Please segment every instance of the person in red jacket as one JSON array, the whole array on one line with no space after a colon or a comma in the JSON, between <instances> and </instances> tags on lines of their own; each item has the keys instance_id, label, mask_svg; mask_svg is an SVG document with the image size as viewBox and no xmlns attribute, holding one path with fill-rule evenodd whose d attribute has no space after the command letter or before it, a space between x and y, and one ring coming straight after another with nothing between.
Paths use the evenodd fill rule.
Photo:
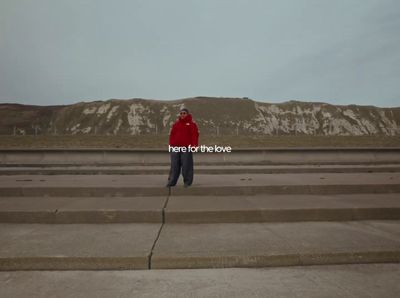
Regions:
<instances>
[{"instance_id":1,"label":"person in red jacket","mask_svg":"<svg viewBox=\"0 0 400 298\"><path fill-rule=\"evenodd\" d=\"M170 132L169 139L169 145L175 147L186 147L186 152L170 152L171 164L167 186L168 187L175 186L182 170L182 174L184 182L184 187L187 187L191 185L193 181L194 172L193 165L193 154L188 147L198 147L198 143L199 133L197 125L193 120L192 116L186 108L182 108L179 113L179 117L173 125Z\"/></svg>"}]
</instances>

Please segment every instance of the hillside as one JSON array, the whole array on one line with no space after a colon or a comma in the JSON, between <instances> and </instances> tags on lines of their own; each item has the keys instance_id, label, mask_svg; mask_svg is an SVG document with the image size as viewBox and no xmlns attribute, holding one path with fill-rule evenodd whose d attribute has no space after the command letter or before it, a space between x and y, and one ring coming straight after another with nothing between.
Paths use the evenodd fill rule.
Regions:
<instances>
[{"instance_id":1,"label":"hillside","mask_svg":"<svg viewBox=\"0 0 400 298\"><path fill-rule=\"evenodd\" d=\"M0 104L0 135L30 135L34 134L65 135L85 134L96 135L125 135L168 134L170 127L175 120L180 107L186 106L193 115L202 135L321 135L352 136L373 135L396 136L400 135L400 107L392 108L382 108L371 106L348 105L344 106L317 102L290 101L281 103L271 103L259 102L244 98L223 98L197 97L170 101L139 99L132 99L126 100L112 99L104 101L80 102L75 104L60 106L38 106L15 104Z\"/></svg>"}]
</instances>

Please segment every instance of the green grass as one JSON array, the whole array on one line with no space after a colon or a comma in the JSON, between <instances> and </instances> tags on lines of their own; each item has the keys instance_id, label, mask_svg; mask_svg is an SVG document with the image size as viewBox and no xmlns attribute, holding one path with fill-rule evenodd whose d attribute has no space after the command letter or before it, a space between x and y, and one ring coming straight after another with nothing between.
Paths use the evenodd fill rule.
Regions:
<instances>
[{"instance_id":1,"label":"green grass","mask_svg":"<svg viewBox=\"0 0 400 298\"><path fill-rule=\"evenodd\" d=\"M400 136L393 137L383 136L287 136L219 136L206 135L200 136L199 145L220 145L231 146L234 150L235 148L284 147L400 147ZM140 136L120 135L116 136L112 135L39 135L37 136L0 136L0 148L158 148L165 149L168 145L168 135L144 135Z\"/></svg>"}]
</instances>

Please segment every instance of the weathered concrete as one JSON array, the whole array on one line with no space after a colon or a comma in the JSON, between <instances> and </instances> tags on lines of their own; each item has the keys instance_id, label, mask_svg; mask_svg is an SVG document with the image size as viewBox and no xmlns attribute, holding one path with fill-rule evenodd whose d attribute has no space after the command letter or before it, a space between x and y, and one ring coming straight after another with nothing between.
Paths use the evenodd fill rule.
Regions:
<instances>
[{"instance_id":1,"label":"weathered concrete","mask_svg":"<svg viewBox=\"0 0 400 298\"><path fill-rule=\"evenodd\" d=\"M167 177L163 175L155 175L150 177L143 175L86 175L82 176L68 175L10 175L10 176L0 176L0 196L66 196L70 197L83 196L94 196L98 197L103 196L162 196L164 197L168 195L168 190L165 186L167 181Z\"/></svg>"},{"instance_id":2,"label":"weathered concrete","mask_svg":"<svg viewBox=\"0 0 400 298\"><path fill-rule=\"evenodd\" d=\"M4 224L0 225L1 244L0 249L0 270L69 270L142 269L147 269L150 252L155 239L160 228L160 224L71 224L67 225L37 224Z\"/></svg>"},{"instance_id":3,"label":"weathered concrete","mask_svg":"<svg viewBox=\"0 0 400 298\"><path fill-rule=\"evenodd\" d=\"M359 264L351 265L312 266L283 268L256 268L210 269L192 270L110 271L38 271L0 272L0 286L3 298L42 297L108 298L117 296L121 298L142 297L227 297L232 298L255 297L306 297L313 298L336 297L374 297L397 298L400 291L400 264Z\"/></svg>"},{"instance_id":4,"label":"weathered concrete","mask_svg":"<svg viewBox=\"0 0 400 298\"><path fill-rule=\"evenodd\" d=\"M400 221L359 221L357 222L321 222L245 224L189 224L185 225L165 224L157 241L160 224L94 224L65 225L27 224L0 224L0 232L2 243L0 250L0 270L82 270L147 269L150 264L152 269L169 268L265 267L270 266L292 266L301 265L400 262ZM153 252L152 247L157 239Z\"/></svg>"},{"instance_id":5,"label":"weathered concrete","mask_svg":"<svg viewBox=\"0 0 400 298\"><path fill-rule=\"evenodd\" d=\"M67 224L71 223L106 223L139 222L156 222L161 223L163 219L162 209L168 197L157 197L0 197L0 222L19 223L63 223Z\"/></svg>"},{"instance_id":6,"label":"weathered concrete","mask_svg":"<svg viewBox=\"0 0 400 298\"><path fill-rule=\"evenodd\" d=\"M376 224L372 221L359 221L357 222L320 222L229 224L165 224L157 242L152 257L152 268L206 268L229 267L254 267L328 264L400 262L400 239L397 231L400 230L400 221L381 221Z\"/></svg>"},{"instance_id":7,"label":"weathered concrete","mask_svg":"<svg viewBox=\"0 0 400 298\"><path fill-rule=\"evenodd\" d=\"M366 173L375 172L400 172L400 163L398 164L374 164L364 165L356 164L334 165L199 165L195 164L195 170L196 174L230 174L253 173L262 173L266 174L273 173L358 173L362 172ZM85 166L67 165L63 166L51 165L42 165L40 166L0 166L0 175L58 175L62 174L75 175L90 175L99 174L122 175L148 175L161 174L168 175L169 169L169 165L150 165L146 166L140 165L135 165L93 166Z\"/></svg>"},{"instance_id":8,"label":"weathered concrete","mask_svg":"<svg viewBox=\"0 0 400 298\"><path fill-rule=\"evenodd\" d=\"M289 148L265 148L233 149L232 153L195 153L195 160L197 163L212 164L244 164L317 164L322 163L326 164L349 163L399 163L400 159L400 148L324 148ZM0 149L0 164L7 165L23 164L28 165L53 164L165 164L169 164L169 159L168 146L164 149L62 149Z\"/></svg>"},{"instance_id":9,"label":"weathered concrete","mask_svg":"<svg viewBox=\"0 0 400 298\"><path fill-rule=\"evenodd\" d=\"M345 263L400 262L400 220L382 221L376 219L399 219L400 173L397 168L400 163L386 163L398 153L389 150L383 155L377 151L341 151L290 151L286 157L276 150L273 161L259 152L243 151L255 156L253 160L244 156L242 162L248 164L244 166L226 164L241 163L232 159L221 162L216 155L203 163L225 164L223 175L219 166L202 166L205 171L211 170L211 174L196 173L194 183L190 188L182 188L182 180L170 192L166 187L167 173L146 175L150 170L165 171L169 166L157 166L158 160L152 164L152 168L146 167L148 155L136 152L138 160L126 161L131 151L112 153L112 161L105 155L87 154L87 171L115 169L114 164L124 165L119 168L144 171L134 175L104 174L84 175L24 175L0 175L0 221L13 221L19 224L0 224L0 270L40 270L44 269L71 270L170 268L255 267L337 264ZM47 169L57 169L51 165L57 163L56 155L44 156L39 165ZM85 157L76 152L71 157L67 151L64 161L71 167L77 160L85 161ZM366 165L353 165L363 159L371 158ZM4 171L12 169L12 162L3 164ZM234 173L248 171L271 171L267 173ZM21 224L21 222L44 222L52 224ZM258 166L247 165L255 160L262 160ZM310 166L319 159L326 165ZM307 165L299 165L301 157ZM318 157L311 161L311 152ZM186 224L194 221L206 224ZM337 157L338 165L333 162ZM103 167L94 166L103 163ZM78 171L83 168L75 166Z\"/></svg>"},{"instance_id":10,"label":"weathered concrete","mask_svg":"<svg viewBox=\"0 0 400 298\"><path fill-rule=\"evenodd\" d=\"M272 222L311 221L344 221L357 220L400 219L400 193L392 194L369 194L309 195L266 195L244 196L173 196L169 197L165 210L164 218L166 223L177 223ZM163 222L163 208L166 203L167 197L0 197L0 222L17 223L61 223L65 224L84 223L104 223Z\"/></svg>"},{"instance_id":11,"label":"weathered concrete","mask_svg":"<svg viewBox=\"0 0 400 298\"><path fill-rule=\"evenodd\" d=\"M381 219L400 219L400 193L392 194L360 194L312 195L270 195L236 196L170 196L165 212L165 222L170 223L218 223L229 222L233 223L248 222L280 222L303 221L339 221Z\"/></svg>"},{"instance_id":12,"label":"weathered concrete","mask_svg":"<svg viewBox=\"0 0 400 298\"><path fill-rule=\"evenodd\" d=\"M180 186L172 187L170 192L174 195L249 195L266 193L275 194L283 193L288 194L321 194L344 193L400 193L400 172L393 173L325 173L267 174L250 174L208 175L200 174L196 175L194 184L187 189ZM167 178L165 175L83 175L79 176L69 175L11 175L0 177L0 196L115 196L164 196L168 194L168 190L165 186Z\"/></svg>"}]
</instances>

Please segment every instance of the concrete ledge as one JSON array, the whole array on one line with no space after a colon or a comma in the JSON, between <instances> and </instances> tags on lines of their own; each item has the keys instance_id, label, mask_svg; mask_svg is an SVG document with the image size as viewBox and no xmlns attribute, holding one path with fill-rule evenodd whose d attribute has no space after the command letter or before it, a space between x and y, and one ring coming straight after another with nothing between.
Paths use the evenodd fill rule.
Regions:
<instances>
[{"instance_id":1,"label":"concrete ledge","mask_svg":"<svg viewBox=\"0 0 400 298\"><path fill-rule=\"evenodd\" d=\"M34 293L40 293L44 297L108 298L118 293L119 297L162 297L166 298L197 297L239 298L266 297L305 297L310 298L333 297L375 297L398 298L400 290L399 281L400 264L366 264L303 266L271 268L235 268L229 269L157 270L91 271L32 271L0 272L0 286L2 290L2 298L9 298L32 297Z\"/></svg>"},{"instance_id":2,"label":"concrete ledge","mask_svg":"<svg viewBox=\"0 0 400 298\"><path fill-rule=\"evenodd\" d=\"M400 172L400 163L398 164L381 164L361 165L357 164L337 165L294 165L290 166L274 165L221 165L217 166L213 165L195 165L195 174L217 174L262 173L266 174L277 173L362 173L385 172ZM106 166L80 166L68 165L64 166L48 165L26 167L22 166L9 166L0 167L0 175L99 175L103 174L114 175L150 175L159 174L168 175L169 171L169 165L161 166Z\"/></svg>"},{"instance_id":3,"label":"concrete ledge","mask_svg":"<svg viewBox=\"0 0 400 298\"><path fill-rule=\"evenodd\" d=\"M87 224L67 225L59 224L55 225L39 224L4 224L0 224L1 245L0 250L0 270L91 270L124 269L148 269L149 258L153 244L161 225L157 224Z\"/></svg>"},{"instance_id":4,"label":"concrete ledge","mask_svg":"<svg viewBox=\"0 0 400 298\"><path fill-rule=\"evenodd\" d=\"M195 159L196 163L201 164L318 164L322 163L326 164L351 163L388 163L399 162L400 158L400 148L395 147L391 148L320 148L263 148L235 149L230 153L195 153ZM82 164L86 165L95 164L169 164L169 158L168 147L164 149L0 149L0 164L5 165L13 165L17 164L30 165L53 164Z\"/></svg>"},{"instance_id":5,"label":"concrete ledge","mask_svg":"<svg viewBox=\"0 0 400 298\"><path fill-rule=\"evenodd\" d=\"M95 223L162 223L162 210L157 211L153 210L143 211L107 210L103 211L63 211L59 212L43 211L0 211L0 223L36 223L59 224Z\"/></svg>"},{"instance_id":6,"label":"concrete ledge","mask_svg":"<svg viewBox=\"0 0 400 298\"><path fill-rule=\"evenodd\" d=\"M70 186L72 187L0 187L1 192L0 196L59 196L82 197L86 196L95 197L104 196L108 197L123 196L127 197L130 196L164 196L168 195L168 189L165 187L99 187L96 188L92 187L76 187Z\"/></svg>"},{"instance_id":7,"label":"concrete ledge","mask_svg":"<svg viewBox=\"0 0 400 298\"><path fill-rule=\"evenodd\" d=\"M56 257L30 257L0 258L0 271L33 270L129 270L148 269L148 256L140 257L117 257L113 258L109 257Z\"/></svg>"},{"instance_id":8,"label":"concrete ledge","mask_svg":"<svg viewBox=\"0 0 400 298\"><path fill-rule=\"evenodd\" d=\"M238 196L170 196L165 212L165 223L210 223L273 222L312 221L344 221L359 220L400 219L400 192L392 194L357 194L323 195L303 195L299 194L291 195L270 195Z\"/></svg>"},{"instance_id":9,"label":"concrete ledge","mask_svg":"<svg viewBox=\"0 0 400 298\"><path fill-rule=\"evenodd\" d=\"M222 187L213 186L205 188L203 187L193 187L186 189L177 187L171 189L171 194L175 196L195 195L200 196L208 195L217 196L244 195L269 194L346 194L369 193L400 193L400 185L396 184L372 184L366 185L362 184L344 185L339 184L337 185L278 185L256 186L220 186Z\"/></svg>"},{"instance_id":10,"label":"concrete ledge","mask_svg":"<svg viewBox=\"0 0 400 298\"><path fill-rule=\"evenodd\" d=\"M307 254L301 255L297 254L289 255L254 255L248 256L244 255L240 256L236 255L231 256L197 257L178 257L174 256L168 257L153 257L152 268L155 269L196 269L219 268L251 268L274 267L300 266L321 265L359 264L378 263L400 263L400 250L395 251L365 252L334 253L318 254Z\"/></svg>"},{"instance_id":11,"label":"concrete ledge","mask_svg":"<svg viewBox=\"0 0 400 298\"><path fill-rule=\"evenodd\" d=\"M236 224L190 224L184 225L166 224L155 247L152 258L152 268L163 269L174 269L240 267L292 266L307 265L400 262L400 246L399 229L400 221L360 221L358 222L313 222L291 223Z\"/></svg>"},{"instance_id":12,"label":"concrete ledge","mask_svg":"<svg viewBox=\"0 0 400 298\"><path fill-rule=\"evenodd\" d=\"M62 298L73 297L80 298L85 297L108 298L118 293L119 297L162 297L166 298L197 297L239 298L266 297L305 297L310 298L333 297L375 297L398 298L400 290L399 280L400 264L365 264L304 266L269 268L250 268L174 270L165 270L83 271L30 271L0 272L0 287L2 291L2 298L9 298L32 297L34 293L40 293L44 297L57 297Z\"/></svg>"},{"instance_id":13,"label":"concrete ledge","mask_svg":"<svg viewBox=\"0 0 400 298\"><path fill-rule=\"evenodd\" d=\"M136 222L161 223L163 219L162 209L168 197L148 197L0 197L0 222L17 223L52 223L59 224L88 223L132 223Z\"/></svg>"},{"instance_id":14,"label":"concrete ledge","mask_svg":"<svg viewBox=\"0 0 400 298\"><path fill-rule=\"evenodd\" d=\"M166 223L232 223L255 222L285 222L308 221L339 221L362 220L400 220L400 208L372 208L342 209L339 208L335 209L309 209L287 210L252 210L220 211L176 212L172 211L166 213Z\"/></svg>"},{"instance_id":15,"label":"concrete ledge","mask_svg":"<svg viewBox=\"0 0 400 298\"><path fill-rule=\"evenodd\" d=\"M176 187L171 190L171 194L175 196L193 195L200 196L216 196L243 195L270 194L331 194L384 193L400 193L400 185L396 184L378 184L366 185L362 184L344 185L279 185L257 186L224 186L218 187L214 186L208 187L193 187L187 189ZM17 197L26 196L59 196L82 197L86 196L93 197L106 196L110 197L119 196L164 196L168 195L168 189L164 187L99 187L95 188L91 187L69 187L0 187L0 196L13 196Z\"/></svg>"},{"instance_id":16,"label":"concrete ledge","mask_svg":"<svg viewBox=\"0 0 400 298\"><path fill-rule=\"evenodd\" d=\"M179 185L170 189L172 195L251 195L268 193L273 194L301 194L364 193L391 193L400 192L400 173L381 173L298 173L276 174L241 174L211 175L199 174L195 176L194 184L187 189ZM9 175L0 177L0 196L62 196L77 197L94 196L98 197L127 196L166 196L170 193L166 186L167 176L161 175L84 175L79 176L69 175Z\"/></svg>"},{"instance_id":17,"label":"concrete ledge","mask_svg":"<svg viewBox=\"0 0 400 298\"><path fill-rule=\"evenodd\" d=\"M165 216L167 223L231 223L274 222L318 221L339 221L362 220L400 220L400 208L391 208L387 208L321 209L276 210L267 210L205 211L171 212L167 212ZM152 210L146 211L104 210L102 211L63 211L59 212L43 211L18 211L4 210L0 212L0 223L32 223L55 224L102 223L162 223L162 211L156 211Z\"/></svg>"},{"instance_id":18,"label":"concrete ledge","mask_svg":"<svg viewBox=\"0 0 400 298\"><path fill-rule=\"evenodd\" d=\"M358 221L356 222L324 222L236 224L189 224L185 225L169 224L164 225L158 239L159 224L99 224L93 225L81 224L77 225L9 224L0 224L0 233L2 237L2 244L0 248L0 270L90 270L155 269L251 267L345 264L388 263L400 263L400 221Z\"/></svg>"},{"instance_id":19,"label":"concrete ledge","mask_svg":"<svg viewBox=\"0 0 400 298\"><path fill-rule=\"evenodd\" d=\"M321 221L381 220L389 220L400 219L400 193L386 194L301 195L271 195L239 196L170 196L164 212L164 222L169 223L221 223L266 222ZM163 222L163 208L168 197L0 197L0 222L7 223L52 223L56 224L93 223L131 223L138 222L159 223Z\"/></svg>"}]
</instances>

